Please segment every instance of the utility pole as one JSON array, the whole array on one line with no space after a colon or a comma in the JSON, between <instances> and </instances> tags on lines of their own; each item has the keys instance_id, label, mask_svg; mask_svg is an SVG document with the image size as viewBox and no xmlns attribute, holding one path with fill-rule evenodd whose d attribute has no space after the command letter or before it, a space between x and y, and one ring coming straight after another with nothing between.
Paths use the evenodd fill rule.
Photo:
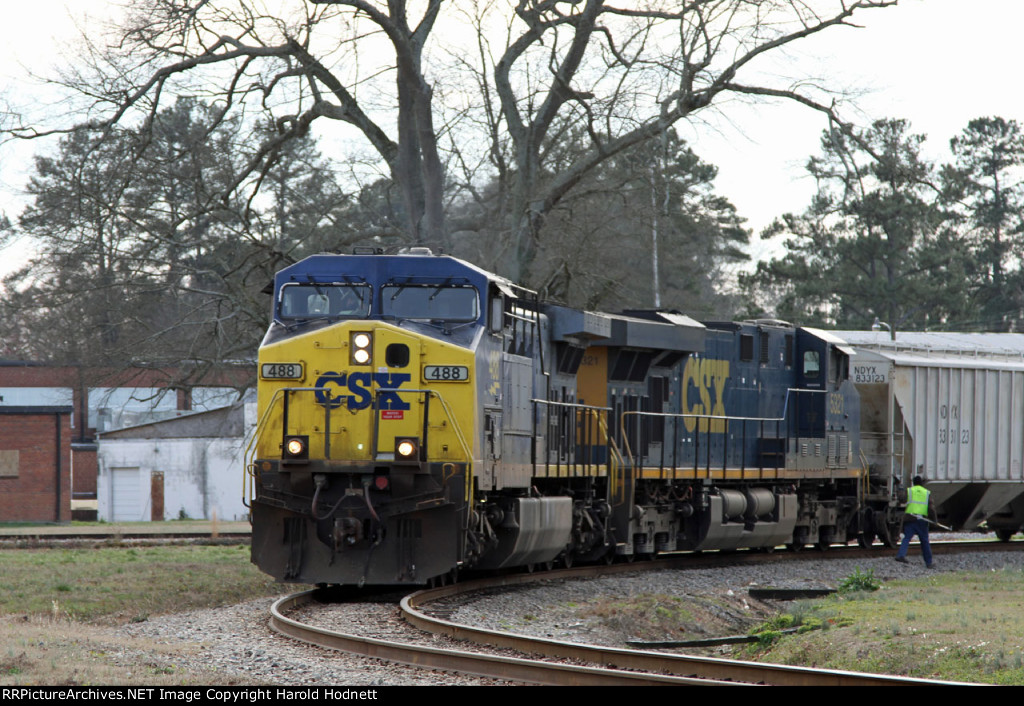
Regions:
<instances>
[{"instance_id":1,"label":"utility pole","mask_svg":"<svg viewBox=\"0 0 1024 706\"><path fill-rule=\"evenodd\" d=\"M651 165L651 171L652 222L652 255L654 306L655 309L660 309L660 292L658 258L658 211L656 185L657 170L656 165Z\"/></svg>"}]
</instances>

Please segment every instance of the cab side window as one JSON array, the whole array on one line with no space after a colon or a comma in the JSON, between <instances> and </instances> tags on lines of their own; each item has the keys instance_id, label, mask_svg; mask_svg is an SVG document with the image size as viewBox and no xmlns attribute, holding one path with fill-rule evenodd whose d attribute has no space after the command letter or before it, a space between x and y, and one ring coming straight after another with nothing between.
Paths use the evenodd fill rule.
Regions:
<instances>
[{"instance_id":1,"label":"cab side window","mask_svg":"<svg viewBox=\"0 0 1024 706\"><path fill-rule=\"evenodd\" d=\"M813 378L818 377L820 370L820 364L819 353L816 351L805 351L804 355L803 370L804 377Z\"/></svg>"}]
</instances>

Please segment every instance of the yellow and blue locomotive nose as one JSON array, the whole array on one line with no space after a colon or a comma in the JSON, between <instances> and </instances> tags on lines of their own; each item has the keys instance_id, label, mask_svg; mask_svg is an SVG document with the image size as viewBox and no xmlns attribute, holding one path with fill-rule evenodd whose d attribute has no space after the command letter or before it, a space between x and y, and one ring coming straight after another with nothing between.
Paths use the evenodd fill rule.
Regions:
<instances>
[{"instance_id":1,"label":"yellow and blue locomotive nose","mask_svg":"<svg viewBox=\"0 0 1024 706\"><path fill-rule=\"evenodd\" d=\"M412 333L390 323L367 320L343 322L263 347L261 354L261 374L260 413L271 427L259 434L259 458L279 458L284 462L353 468L360 465L369 473L383 464L414 465L433 457L450 462L463 444L451 434L454 424L443 416L458 408L460 417L474 407L469 377L473 354L461 348ZM454 375L436 375L437 380L425 378L423 373L435 371L437 365L419 365L420 360L448 362L449 368L467 372Z\"/></svg>"}]
</instances>

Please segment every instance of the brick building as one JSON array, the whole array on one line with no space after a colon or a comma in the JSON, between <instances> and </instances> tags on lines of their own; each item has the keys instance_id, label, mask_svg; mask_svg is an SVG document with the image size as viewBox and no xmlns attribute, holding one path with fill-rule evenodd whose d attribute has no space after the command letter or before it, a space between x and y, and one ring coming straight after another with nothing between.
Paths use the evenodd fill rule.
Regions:
<instances>
[{"instance_id":1,"label":"brick building","mask_svg":"<svg viewBox=\"0 0 1024 706\"><path fill-rule=\"evenodd\" d=\"M0 409L0 521L15 522L26 521L68 522L71 518L71 468L72 408L68 406L14 406L2 405Z\"/></svg>"},{"instance_id":2,"label":"brick building","mask_svg":"<svg viewBox=\"0 0 1024 706\"><path fill-rule=\"evenodd\" d=\"M252 374L251 364L203 376L186 388L176 384L182 371L161 369L98 370L74 366L54 366L22 361L0 361L0 522L66 522L72 519L95 519L97 508L97 432L173 417L192 411L217 408L235 402Z\"/></svg>"}]
</instances>

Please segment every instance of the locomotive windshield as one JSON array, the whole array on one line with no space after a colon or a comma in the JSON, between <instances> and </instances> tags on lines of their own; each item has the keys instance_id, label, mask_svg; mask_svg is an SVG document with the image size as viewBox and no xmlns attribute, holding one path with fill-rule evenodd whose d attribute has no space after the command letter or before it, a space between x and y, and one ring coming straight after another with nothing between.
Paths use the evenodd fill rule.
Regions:
<instances>
[{"instance_id":1,"label":"locomotive windshield","mask_svg":"<svg viewBox=\"0 0 1024 706\"><path fill-rule=\"evenodd\" d=\"M330 284L309 283L311 284L289 283L282 286L280 294L279 315L283 319L346 318L366 318L370 313L371 290L368 285Z\"/></svg>"},{"instance_id":2,"label":"locomotive windshield","mask_svg":"<svg viewBox=\"0 0 1024 706\"><path fill-rule=\"evenodd\" d=\"M422 319L452 321L475 321L479 316L479 306L477 290L471 286L431 285L420 285L389 285L383 287L381 304L383 316L392 316L402 319Z\"/></svg>"}]
</instances>

